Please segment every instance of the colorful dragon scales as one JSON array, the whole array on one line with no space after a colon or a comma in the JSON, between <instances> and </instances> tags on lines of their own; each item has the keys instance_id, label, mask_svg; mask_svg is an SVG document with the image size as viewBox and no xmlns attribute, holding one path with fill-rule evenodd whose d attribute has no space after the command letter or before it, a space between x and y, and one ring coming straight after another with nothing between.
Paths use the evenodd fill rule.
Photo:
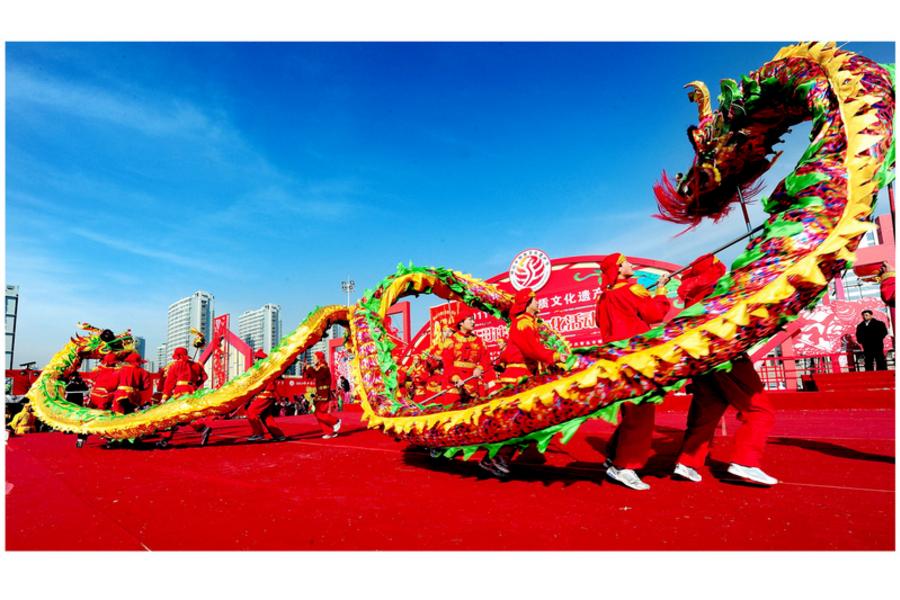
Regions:
<instances>
[{"instance_id":1,"label":"colorful dragon scales","mask_svg":"<svg viewBox=\"0 0 900 600\"><path fill-rule=\"evenodd\" d=\"M348 325L355 356L351 372L368 426L415 444L469 456L481 447L494 454L502 445L533 443L543 450L557 432L565 442L588 417L614 418L622 402L656 402L691 376L727 365L729 360L775 332L822 296L829 281L850 266L862 235L874 227L869 221L878 189L891 182L894 157L892 126L895 105L892 69L829 44L813 43L788 46L761 68L737 81L723 80L718 111L713 111L705 86L695 81L690 96L699 104L700 122L688 131L697 156L689 172L674 183L665 178L656 188L661 218L690 225L725 214L738 189L748 189L771 164L772 146L793 124L812 119L811 144L794 169L763 202L770 216L708 298L647 333L624 341L575 352L545 324L540 335L567 358L566 367L473 404L447 407L415 404L398 390L396 361L383 323L387 310L400 299L411 294L435 294L505 318L513 300L508 293L465 274L446 269L401 266L352 307L330 306L316 309L262 361L218 390L205 389L125 416L66 403L61 379L78 367L82 359L106 352L126 353L129 336L104 342L96 332L69 342L50 362L27 395L38 417L56 429L125 440L204 416L227 413L263 389L334 323Z\"/></svg>"}]
</instances>

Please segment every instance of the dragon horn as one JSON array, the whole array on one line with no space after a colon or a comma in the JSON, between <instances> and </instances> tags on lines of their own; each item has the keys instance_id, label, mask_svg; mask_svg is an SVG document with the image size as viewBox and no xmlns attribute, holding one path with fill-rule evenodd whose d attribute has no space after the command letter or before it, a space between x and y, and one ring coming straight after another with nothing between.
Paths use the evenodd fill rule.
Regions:
<instances>
[{"instance_id":1,"label":"dragon horn","mask_svg":"<svg viewBox=\"0 0 900 600\"><path fill-rule=\"evenodd\" d=\"M711 115L711 105L709 93L707 86L701 81L692 81L685 85L684 88L689 89L688 96L689 100L698 104L698 114L700 121Z\"/></svg>"}]
</instances>

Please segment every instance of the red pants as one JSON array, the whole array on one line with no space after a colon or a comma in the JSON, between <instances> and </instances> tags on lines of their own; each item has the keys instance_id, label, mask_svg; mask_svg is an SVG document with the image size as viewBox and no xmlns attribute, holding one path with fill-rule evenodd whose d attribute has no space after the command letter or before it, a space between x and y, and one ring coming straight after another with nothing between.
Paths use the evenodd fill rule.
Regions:
<instances>
[{"instance_id":1,"label":"red pants","mask_svg":"<svg viewBox=\"0 0 900 600\"><path fill-rule=\"evenodd\" d=\"M273 409L275 401L274 395L264 393L254 397L246 411L246 415L248 423L251 427L252 435L264 436L263 423L273 438L285 437L283 431L275 425L273 417Z\"/></svg>"},{"instance_id":2,"label":"red pants","mask_svg":"<svg viewBox=\"0 0 900 600\"><path fill-rule=\"evenodd\" d=\"M650 454L654 425L656 404L646 402L638 405L630 403L622 404L621 412L622 418L607 446L606 453L610 461L618 468L637 469L643 467Z\"/></svg>"},{"instance_id":3,"label":"red pants","mask_svg":"<svg viewBox=\"0 0 900 600\"><path fill-rule=\"evenodd\" d=\"M331 401L324 401L316 399L314 402L314 414L323 433L328 434L333 433L333 427L337 422L338 419L334 416L330 414L331 405Z\"/></svg>"},{"instance_id":4,"label":"red pants","mask_svg":"<svg viewBox=\"0 0 900 600\"><path fill-rule=\"evenodd\" d=\"M694 468L702 466L708 454L718 423L730 404L738 410L738 418L742 423L735 436L731 462L750 467L759 467L767 437L774 423L774 411L764 387L749 358L743 356L733 360L733 367L730 373L718 372L694 378L689 390L694 394L688 416L687 427L678 461L687 466Z\"/></svg>"}]
</instances>

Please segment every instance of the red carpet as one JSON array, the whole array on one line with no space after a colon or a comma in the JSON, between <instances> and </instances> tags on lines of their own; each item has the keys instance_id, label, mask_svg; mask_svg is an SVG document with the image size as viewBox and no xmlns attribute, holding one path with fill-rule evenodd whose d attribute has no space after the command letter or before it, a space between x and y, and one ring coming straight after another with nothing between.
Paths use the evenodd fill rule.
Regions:
<instances>
[{"instance_id":1,"label":"red carpet","mask_svg":"<svg viewBox=\"0 0 900 600\"><path fill-rule=\"evenodd\" d=\"M894 550L894 409L781 411L768 448L764 468L784 482L770 490L719 480L704 468L700 485L672 480L666 475L680 441L685 412L659 412L654 446L657 455L647 467L650 492L634 492L603 480L596 448L602 448L613 427L598 421L587 423L567 446L552 445L545 465L518 465L513 479L503 482L484 477L474 461L435 461L377 432L363 430L357 412L345 413L342 436L322 441L311 416L278 419L291 439L284 443L246 443L249 428L244 420L218 422L209 447L199 449L197 433L184 427L169 450L107 450L93 437L81 451L74 447L74 436L50 432L11 439L7 447L6 546L8 550L879 550ZM727 456L727 438L713 452L714 460ZM725 427L733 435L737 424L730 412Z\"/></svg>"}]
</instances>

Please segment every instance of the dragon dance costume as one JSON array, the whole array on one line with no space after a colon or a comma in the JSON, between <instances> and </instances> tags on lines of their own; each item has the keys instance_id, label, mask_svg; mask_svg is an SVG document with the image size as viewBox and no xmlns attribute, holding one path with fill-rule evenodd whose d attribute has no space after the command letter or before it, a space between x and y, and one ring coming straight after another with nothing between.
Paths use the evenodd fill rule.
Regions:
<instances>
[{"instance_id":1,"label":"dragon dance costume","mask_svg":"<svg viewBox=\"0 0 900 600\"><path fill-rule=\"evenodd\" d=\"M648 331L654 324L662 321L672 304L666 296L666 287L659 285L654 296L634 279L621 273L622 267L628 263L622 254L614 253L605 257L601 263L602 292L597 301L595 316L604 343L626 339ZM606 448L607 459L615 470L631 470L642 468L650 453L655 416L655 404L649 403L634 404L624 403L621 408L621 420Z\"/></svg>"},{"instance_id":2,"label":"dragon dance costume","mask_svg":"<svg viewBox=\"0 0 900 600\"><path fill-rule=\"evenodd\" d=\"M113 398L112 411L123 415L131 412L144 404L145 391L149 394L152 390L152 379L148 372L140 366L145 362L136 352L132 352L125 358L126 364L119 369L117 386Z\"/></svg>"},{"instance_id":3,"label":"dragon dance costume","mask_svg":"<svg viewBox=\"0 0 900 600\"><path fill-rule=\"evenodd\" d=\"M500 357L499 362L505 366L498 379L503 383L516 383L523 377L531 377L538 374L542 368L556 363L560 358L559 353L549 348L545 347L538 334L536 317L525 310L535 297L535 292L530 288L526 288L517 292L515 301L509 313L511 320L507 345Z\"/></svg>"},{"instance_id":4,"label":"dragon dance costume","mask_svg":"<svg viewBox=\"0 0 900 600\"><path fill-rule=\"evenodd\" d=\"M247 421L251 428L250 441L263 440L264 436L263 426L268 430L273 439L280 441L287 440L284 432L274 424L273 409L275 402L275 388L276 382L272 381L256 396L250 402L246 412ZM267 354L261 350L257 350L254 355L254 359L261 360L267 358Z\"/></svg>"},{"instance_id":5,"label":"dragon dance costume","mask_svg":"<svg viewBox=\"0 0 900 600\"><path fill-rule=\"evenodd\" d=\"M452 403L460 401L470 401L485 397L493 388L496 382L496 374L492 366L488 352L482 340L471 331L461 331L462 323L469 319L474 319L474 311L463 305L457 312L454 322L456 330L446 342L441 355L444 374L444 387L448 390L441 399L441 403ZM474 377L476 369L482 371L478 377Z\"/></svg>"},{"instance_id":6,"label":"dragon dance costume","mask_svg":"<svg viewBox=\"0 0 900 600\"><path fill-rule=\"evenodd\" d=\"M8 427L14 435L24 435L29 433L33 433L36 429L36 419L29 404L26 404L9 422Z\"/></svg>"},{"instance_id":7,"label":"dragon dance costume","mask_svg":"<svg viewBox=\"0 0 900 600\"><path fill-rule=\"evenodd\" d=\"M171 397L193 393L202 387L208 377L202 365L190 359L186 347L177 347L173 352L173 361L161 371L162 398L164 402ZM191 428L201 434L201 445L206 445L211 433L211 423L214 418L203 418L190 421ZM173 428L161 434L161 441L163 446L172 439L177 428Z\"/></svg>"},{"instance_id":8,"label":"dragon dance costume","mask_svg":"<svg viewBox=\"0 0 900 600\"><path fill-rule=\"evenodd\" d=\"M514 385L539 373L560 360L559 352L545 347L538 333L535 303L535 292L530 288L525 288L517 292L509 313L511 319L507 344L497 361L505 367L499 378L500 383ZM486 452L478 465L497 476L502 477L510 473L509 462L515 454L515 449L509 445L500 449L493 459ZM532 461L543 462L543 456L535 450L533 445L529 445L524 452Z\"/></svg>"},{"instance_id":9,"label":"dragon dance costume","mask_svg":"<svg viewBox=\"0 0 900 600\"><path fill-rule=\"evenodd\" d=\"M303 374L305 378L313 379L315 384L314 414L323 434L323 438L328 439L336 436L342 421L331 414L331 371L325 360L325 354L320 351L315 353L315 365L305 367Z\"/></svg>"},{"instance_id":10,"label":"dragon dance costume","mask_svg":"<svg viewBox=\"0 0 900 600\"><path fill-rule=\"evenodd\" d=\"M93 385L90 392L88 402L91 407L103 410L109 410L112 405L113 396L118 386L119 374L119 370L115 354L110 353L103 356L101 363L97 368L93 374Z\"/></svg>"},{"instance_id":11,"label":"dragon dance costume","mask_svg":"<svg viewBox=\"0 0 900 600\"><path fill-rule=\"evenodd\" d=\"M801 160L762 202L767 219L716 286L716 293L648 332L657 298L616 277L604 290L597 313L598 326L607 330L603 346L570 356L569 368L481 399L477 404L421 407L403 401L396 379L397 362L383 318L393 305L406 296L428 294L506 319L515 298L498 286L449 268L402 265L367 291L354 306L333 305L315 308L260 366L216 388L174 399L124 416L74 405L61 396L61 382L86 359L113 352L122 357L135 345L130 333L107 339L94 328L68 341L50 360L27 394L36 416L56 430L129 440L205 416L225 415L258 394L335 324L347 325L354 352L350 372L367 427L451 457L531 443L545 449L552 438L568 439L590 418L615 419L623 406L625 413L612 447L614 459L627 461L629 413L738 356L760 341L769 338L827 294L828 284L851 266L861 239L876 226L870 220L877 192L893 181L895 147L893 135L895 100L893 70L830 43L803 43L782 48L772 60L737 80L723 79L718 109L713 110L709 90L700 82L690 83L699 118L689 131L695 157L686 173L672 182L665 175L655 190L661 218L692 227L707 219L718 220L751 191L779 153L773 149L781 136L799 123L811 121L813 137ZM567 341L545 323L537 322L542 341L564 355L570 350Z\"/></svg>"},{"instance_id":12,"label":"dragon dance costume","mask_svg":"<svg viewBox=\"0 0 900 600\"><path fill-rule=\"evenodd\" d=\"M729 405L737 409L741 425L735 435L729 471L738 476L759 483L772 485L778 482L759 469L767 438L774 424L774 410L763 384L748 355L743 353L731 361L730 370L720 370L694 377L687 388L692 397L687 420L687 426L674 473L692 481L700 481L701 477L696 471L706 460L718 424ZM695 304L710 294L718 281L726 271L725 266L712 255L704 255L694 261L683 274L678 292L686 308Z\"/></svg>"},{"instance_id":13,"label":"dragon dance costume","mask_svg":"<svg viewBox=\"0 0 900 600\"><path fill-rule=\"evenodd\" d=\"M442 391L444 378L443 373L442 361L432 353L427 351L416 359L411 369L411 373L409 379L413 393L413 397L416 402L423 402Z\"/></svg>"}]
</instances>

